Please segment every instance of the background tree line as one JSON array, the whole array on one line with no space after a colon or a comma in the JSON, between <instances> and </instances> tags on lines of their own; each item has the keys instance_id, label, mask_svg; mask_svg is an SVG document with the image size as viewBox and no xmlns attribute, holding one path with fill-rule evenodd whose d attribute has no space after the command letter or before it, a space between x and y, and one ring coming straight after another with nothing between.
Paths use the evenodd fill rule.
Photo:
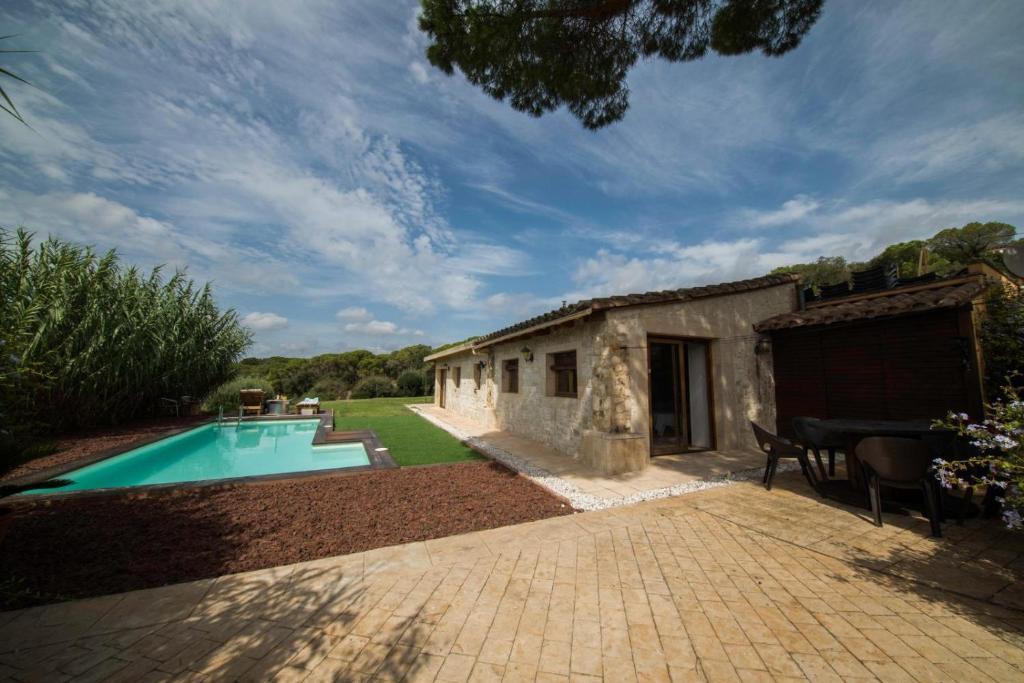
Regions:
<instances>
[{"instance_id":1,"label":"background tree line","mask_svg":"<svg viewBox=\"0 0 1024 683\"><path fill-rule=\"evenodd\" d=\"M890 245L867 262L848 262L843 256L823 256L812 262L789 265L773 269L771 274L792 273L801 275L803 286L817 288L850 280L854 271L895 264L900 277L907 278L934 272L940 276L950 275L962 269L971 261L983 260L998 268L1003 267L998 249L1014 244L1017 228L1008 224L996 222L972 222L958 228L944 228L928 239L903 242Z\"/></svg>"},{"instance_id":2,"label":"background tree line","mask_svg":"<svg viewBox=\"0 0 1024 683\"><path fill-rule=\"evenodd\" d=\"M433 375L431 367L422 360L433 351L430 346L419 344L386 353L377 354L364 349L324 354L309 358L296 358L277 356L266 358L246 358L239 362L237 369L239 376L263 379L271 385L274 391L291 397L316 396L323 400L354 398L371 398L385 396L418 396L430 394L433 390Z\"/></svg>"},{"instance_id":3,"label":"background tree line","mask_svg":"<svg viewBox=\"0 0 1024 683\"><path fill-rule=\"evenodd\" d=\"M252 386L293 397L314 396L322 400L431 395L434 389L434 371L432 365L423 361L427 355L475 339L471 337L436 347L420 344L406 347L386 353L375 353L363 349L324 354L309 358L275 356L266 358L245 358L237 364L237 378L232 384L248 382Z\"/></svg>"}]
</instances>

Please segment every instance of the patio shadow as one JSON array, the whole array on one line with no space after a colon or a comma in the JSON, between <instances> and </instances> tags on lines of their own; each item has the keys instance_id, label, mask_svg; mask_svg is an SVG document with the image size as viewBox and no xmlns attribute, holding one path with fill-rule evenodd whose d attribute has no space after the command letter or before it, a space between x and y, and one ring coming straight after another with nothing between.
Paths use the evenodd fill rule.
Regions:
<instances>
[{"instance_id":1,"label":"patio shadow","mask_svg":"<svg viewBox=\"0 0 1024 683\"><path fill-rule=\"evenodd\" d=\"M720 498L696 499L694 506L752 530L850 564L862 570L915 584L930 599L935 599L935 590L1017 610L1024 609L1024 535L1007 531L998 520L967 519L962 527L949 520L942 524L943 538L932 538L927 518L917 511L907 515L885 512L881 529L873 525L868 510L825 499L815 494L798 472L779 475L771 492L752 482L727 500Z\"/></svg>"},{"instance_id":2,"label":"patio shadow","mask_svg":"<svg viewBox=\"0 0 1024 683\"><path fill-rule=\"evenodd\" d=\"M264 680L279 675L303 678L313 671L327 678L375 674L383 680L399 680L431 663L414 644L426 641L425 625L411 616L386 625L369 622L376 604L387 600L387 584L365 579L361 556L352 556L334 561L327 560L178 585L8 613L10 619L0 627L0 662L29 677L58 673L133 681L147 676L182 676L200 673L216 680Z\"/></svg>"}]
</instances>

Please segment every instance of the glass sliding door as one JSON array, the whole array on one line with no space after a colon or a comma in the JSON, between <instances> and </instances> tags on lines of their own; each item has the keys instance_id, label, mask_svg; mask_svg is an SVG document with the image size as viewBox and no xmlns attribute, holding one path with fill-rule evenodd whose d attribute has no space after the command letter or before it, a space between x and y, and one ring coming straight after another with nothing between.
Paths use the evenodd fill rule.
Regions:
<instances>
[{"instance_id":1,"label":"glass sliding door","mask_svg":"<svg viewBox=\"0 0 1024 683\"><path fill-rule=\"evenodd\" d=\"M669 453L678 452L685 441L683 433L685 425L681 408L682 396L681 387L682 381L679 347L679 342L651 340L649 344L650 398L651 424L651 443L652 453Z\"/></svg>"},{"instance_id":2,"label":"glass sliding door","mask_svg":"<svg viewBox=\"0 0 1024 683\"><path fill-rule=\"evenodd\" d=\"M665 454L712 448L714 444L711 422L711 410L709 384L709 346L707 341L658 338L649 338L649 393L652 454Z\"/></svg>"},{"instance_id":3,"label":"glass sliding door","mask_svg":"<svg viewBox=\"0 0 1024 683\"><path fill-rule=\"evenodd\" d=\"M689 428L689 444L690 448L708 449L712 447L710 412L708 354L708 343L701 341L689 341L685 343L686 353L686 382Z\"/></svg>"}]
</instances>

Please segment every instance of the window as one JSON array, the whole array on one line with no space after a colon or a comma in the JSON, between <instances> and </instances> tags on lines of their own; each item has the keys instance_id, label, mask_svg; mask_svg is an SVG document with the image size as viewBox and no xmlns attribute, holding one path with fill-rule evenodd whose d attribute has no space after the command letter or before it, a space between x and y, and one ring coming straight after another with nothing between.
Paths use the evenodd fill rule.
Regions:
<instances>
[{"instance_id":1,"label":"window","mask_svg":"<svg viewBox=\"0 0 1024 683\"><path fill-rule=\"evenodd\" d=\"M561 397L577 397L577 367L576 350L556 353L547 355L549 365L548 380L548 394Z\"/></svg>"},{"instance_id":2,"label":"window","mask_svg":"<svg viewBox=\"0 0 1024 683\"><path fill-rule=\"evenodd\" d=\"M503 362L503 366L502 388L505 393L518 393L518 373L519 363L518 359L511 359Z\"/></svg>"},{"instance_id":3,"label":"window","mask_svg":"<svg viewBox=\"0 0 1024 683\"><path fill-rule=\"evenodd\" d=\"M478 362L473 365L473 378L475 386L475 389L480 389L482 381L483 363Z\"/></svg>"},{"instance_id":4,"label":"window","mask_svg":"<svg viewBox=\"0 0 1024 683\"><path fill-rule=\"evenodd\" d=\"M461 366L454 368L453 373L453 380L455 388L457 389L460 387L461 379Z\"/></svg>"}]
</instances>

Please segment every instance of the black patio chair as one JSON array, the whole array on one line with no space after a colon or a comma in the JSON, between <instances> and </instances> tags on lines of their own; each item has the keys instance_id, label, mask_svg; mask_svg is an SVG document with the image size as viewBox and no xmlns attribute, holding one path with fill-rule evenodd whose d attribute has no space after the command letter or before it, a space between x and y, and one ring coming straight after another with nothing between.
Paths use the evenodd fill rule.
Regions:
<instances>
[{"instance_id":1,"label":"black patio chair","mask_svg":"<svg viewBox=\"0 0 1024 683\"><path fill-rule=\"evenodd\" d=\"M832 432L822 427L820 419L811 417L797 417L791 422L799 444L814 454L822 479L830 478L835 476L835 469L836 449L847 447L843 440L834 436ZM828 469L827 478L822 460L820 449L826 449L828 456Z\"/></svg>"},{"instance_id":2,"label":"black patio chair","mask_svg":"<svg viewBox=\"0 0 1024 683\"><path fill-rule=\"evenodd\" d=\"M920 440L895 437L867 437L856 446L856 455L864 472L875 524L882 527L881 500L881 487L922 490L924 497L925 507L931 526L932 536L941 537L940 514L938 496L938 482L930 470L932 453L927 443Z\"/></svg>"},{"instance_id":3,"label":"black patio chair","mask_svg":"<svg viewBox=\"0 0 1024 683\"><path fill-rule=\"evenodd\" d=\"M159 398L161 410L169 414L173 412L176 417L180 416L180 402L175 399L164 397Z\"/></svg>"},{"instance_id":4,"label":"black patio chair","mask_svg":"<svg viewBox=\"0 0 1024 683\"><path fill-rule=\"evenodd\" d=\"M803 473L811 486L816 492L820 492L812 471L806 452L800 447L779 436L772 434L755 423L751 421L752 428L759 447L767 456L766 467L762 482L767 490L771 490L772 484L779 460L783 458L793 458L799 461Z\"/></svg>"}]
</instances>

